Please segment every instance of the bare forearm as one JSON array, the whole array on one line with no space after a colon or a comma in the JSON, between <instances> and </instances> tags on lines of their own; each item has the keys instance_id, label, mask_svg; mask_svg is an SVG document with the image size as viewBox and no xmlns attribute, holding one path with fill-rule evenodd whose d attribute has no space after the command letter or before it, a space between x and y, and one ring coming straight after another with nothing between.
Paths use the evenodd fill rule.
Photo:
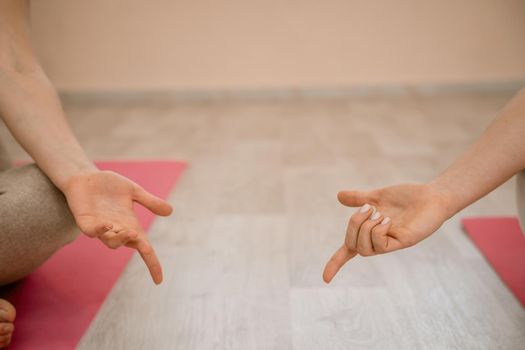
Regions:
<instances>
[{"instance_id":1,"label":"bare forearm","mask_svg":"<svg viewBox=\"0 0 525 350\"><path fill-rule=\"evenodd\" d=\"M45 76L37 73L29 74L22 74L10 71L0 70L0 114L11 132L17 140L32 157L39 166L59 188L63 188L69 177L83 171L95 170L94 165L90 162L74 136L66 120L58 97L54 89Z\"/></svg>"},{"instance_id":2,"label":"bare forearm","mask_svg":"<svg viewBox=\"0 0 525 350\"><path fill-rule=\"evenodd\" d=\"M16 139L33 158L41 168L59 188L63 188L69 177L80 172L96 170L94 166L87 158L69 127L66 120L58 97L55 90L47 78L33 52L29 38L30 27L29 22L29 2L22 0L0 0L0 115Z\"/></svg>"},{"instance_id":3,"label":"bare forearm","mask_svg":"<svg viewBox=\"0 0 525 350\"><path fill-rule=\"evenodd\" d=\"M431 184L444 192L448 198L447 216L451 216L487 194L506 181L516 173L525 168L525 89L523 89L501 112L478 140L450 167Z\"/></svg>"}]
</instances>

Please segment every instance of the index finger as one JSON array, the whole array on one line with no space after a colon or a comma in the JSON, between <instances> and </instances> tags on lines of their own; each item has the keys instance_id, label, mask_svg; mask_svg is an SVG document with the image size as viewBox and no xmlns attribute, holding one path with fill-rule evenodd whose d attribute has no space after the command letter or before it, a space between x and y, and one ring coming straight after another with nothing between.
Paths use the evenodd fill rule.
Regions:
<instances>
[{"instance_id":1,"label":"index finger","mask_svg":"<svg viewBox=\"0 0 525 350\"><path fill-rule=\"evenodd\" d=\"M162 282L163 278L162 268L154 249L147 239L143 234L137 241L129 243L128 246L136 249L145 263L155 284L159 284Z\"/></svg>"},{"instance_id":2,"label":"index finger","mask_svg":"<svg viewBox=\"0 0 525 350\"><path fill-rule=\"evenodd\" d=\"M351 259L356 256L357 252L348 249L344 243L334 254L330 259L326 265L323 274L323 279L326 283L330 283L330 282L344 264Z\"/></svg>"}]
</instances>

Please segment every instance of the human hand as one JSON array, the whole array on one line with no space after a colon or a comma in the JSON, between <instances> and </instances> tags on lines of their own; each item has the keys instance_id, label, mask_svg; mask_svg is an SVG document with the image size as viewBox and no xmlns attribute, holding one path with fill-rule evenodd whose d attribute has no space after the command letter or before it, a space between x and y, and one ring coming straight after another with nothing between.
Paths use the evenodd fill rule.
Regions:
<instances>
[{"instance_id":1,"label":"human hand","mask_svg":"<svg viewBox=\"0 0 525 350\"><path fill-rule=\"evenodd\" d=\"M171 214L172 208L167 202L149 193L132 181L116 173L109 171L100 171L96 170L72 176L68 181L63 190L72 213L79 228L83 233L92 238L97 237L108 247L114 249L124 246L137 250L148 268L153 280L157 284L162 283L162 268L156 254L138 220L133 209L133 203L137 202L144 206L157 215L166 216Z\"/></svg>"},{"instance_id":2,"label":"human hand","mask_svg":"<svg viewBox=\"0 0 525 350\"><path fill-rule=\"evenodd\" d=\"M430 235L438 229L448 217L446 194L432 185L403 184L370 191L343 191L338 193L338 199L343 205L351 207L361 206L351 217L348 224L344 244L338 249L325 266L323 276L324 282L329 283L344 264L357 255L368 256L385 253L412 246Z\"/></svg>"}]
</instances>

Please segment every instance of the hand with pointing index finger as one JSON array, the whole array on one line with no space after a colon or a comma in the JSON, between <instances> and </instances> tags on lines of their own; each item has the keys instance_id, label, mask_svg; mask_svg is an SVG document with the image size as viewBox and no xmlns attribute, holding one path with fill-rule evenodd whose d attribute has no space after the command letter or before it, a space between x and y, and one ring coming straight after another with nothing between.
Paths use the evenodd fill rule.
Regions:
<instances>
[{"instance_id":1,"label":"hand with pointing index finger","mask_svg":"<svg viewBox=\"0 0 525 350\"><path fill-rule=\"evenodd\" d=\"M324 282L329 283L345 263L357 255L370 256L386 253L412 246L430 235L438 229L448 217L446 196L433 185L405 184L369 191L343 191L338 194L339 201L346 206L359 208L350 218L347 228L344 243L333 255L326 265L323 274Z\"/></svg>"},{"instance_id":2,"label":"hand with pointing index finger","mask_svg":"<svg viewBox=\"0 0 525 350\"><path fill-rule=\"evenodd\" d=\"M167 202L151 194L132 181L116 173L109 171L91 171L71 176L64 189L64 193L71 211L80 230L89 237L100 239L107 247L114 249L124 246L137 250L148 268L154 283L160 284L163 278L161 265L155 252L137 218L133 209L133 203L136 202L142 205L157 215L166 216L171 214L172 208Z\"/></svg>"}]
</instances>

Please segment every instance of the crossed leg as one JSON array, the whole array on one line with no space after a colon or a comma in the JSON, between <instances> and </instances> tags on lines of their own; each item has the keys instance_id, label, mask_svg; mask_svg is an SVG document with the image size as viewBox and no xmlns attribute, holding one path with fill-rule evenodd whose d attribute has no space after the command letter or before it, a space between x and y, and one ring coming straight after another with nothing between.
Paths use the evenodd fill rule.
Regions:
<instances>
[{"instance_id":1,"label":"crossed leg","mask_svg":"<svg viewBox=\"0 0 525 350\"><path fill-rule=\"evenodd\" d=\"M0 203L0 286L9 284L26 276L42 264L60 248L74 240L78 235L78 231L63 194L58 190L36 165L31 164L16 168L5 169L9 164L6 157L2 153L0 148ZM7 346L10 342L14 328L15 308L5 300L0 299L0 348Z\"/></svg>"}]
</instances>

